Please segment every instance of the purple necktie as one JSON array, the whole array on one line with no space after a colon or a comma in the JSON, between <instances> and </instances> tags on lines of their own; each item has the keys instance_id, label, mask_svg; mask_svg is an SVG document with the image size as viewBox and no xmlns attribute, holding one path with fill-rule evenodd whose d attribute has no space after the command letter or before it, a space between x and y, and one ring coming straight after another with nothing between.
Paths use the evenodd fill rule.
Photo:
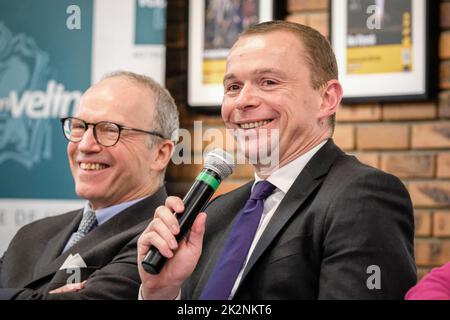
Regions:
<instances>
[{"instance_id":1,"label":"purple necktie","mask_svg":"<svg viewBox=\"0 0 450 320\"><path fill-rule=\"evenodd\" d=\"M264 200L274 191L275 187L269 181L262 180L255 185L251 194L234 225L222 252L214 269L201 295L200 300L225 300L229 298L232 289L239 273L243 267L244 263L258 227L262 214L264 206Z\"/></svg>"}]
</instances>

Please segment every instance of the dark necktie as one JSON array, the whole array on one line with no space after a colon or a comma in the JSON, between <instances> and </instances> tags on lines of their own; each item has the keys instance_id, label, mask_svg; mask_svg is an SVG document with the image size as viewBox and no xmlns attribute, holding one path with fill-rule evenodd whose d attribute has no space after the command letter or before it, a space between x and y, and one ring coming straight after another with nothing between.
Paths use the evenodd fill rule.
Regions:
<instances>
[{"instance_id":1,"label":"dark necktie","mask_svg":"<svg viewBox=\"0 0 450 320\"><path fill-rule=\"evenodd\" d=\"M200 298L202 300L224 300L228 299L235 282L244 264L258 227L262 214L264 206L264 201L274 190L276 187L269 182L264 180L257 183L254 187L252 192L243 209L240 211L239 216L233 226L224 248L212 273L204 289Z\"/></svg>"},{"instance_id":2,"label":"dark necktie","mask_svg":"<svg viewBox=\"0 0 450 320\"><path fill-rule=\"evenodd\" d=\"M98 225L96 217L95 211L89 210L85 212L84 211L83 217L80 223L79 227L77 231L71 239L69 243L66 248L66 250L67 250L73 246L83 238L94 228Z\"/></svg>"}]
</instances>

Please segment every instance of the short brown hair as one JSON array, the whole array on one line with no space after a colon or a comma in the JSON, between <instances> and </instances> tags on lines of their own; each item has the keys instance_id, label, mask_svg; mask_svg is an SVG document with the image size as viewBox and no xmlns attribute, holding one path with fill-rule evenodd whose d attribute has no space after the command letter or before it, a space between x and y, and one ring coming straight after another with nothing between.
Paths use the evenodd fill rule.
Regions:
<instances>
[{"instance_id":1,"label":"short brown hair","mask_svg":"<svg viewBox=\"0 0 450 320\"><path fill-rule=\"evenodd\" d=\"M317 90L324 86L329 80L338 79L338 69L335 55L328 40L316 30L310 27L292 22L280 20L270 21L257 24L250 27L239 36L241 37L262 34L278 31L285 31L290 32L297 36L305 48L306 54L305 59L310 68L311 74L311 83L313 88ZM333 130L334 129L335 123L335 115L333 114L330 118L330 124Z\"/></svg>"}]
</instances>

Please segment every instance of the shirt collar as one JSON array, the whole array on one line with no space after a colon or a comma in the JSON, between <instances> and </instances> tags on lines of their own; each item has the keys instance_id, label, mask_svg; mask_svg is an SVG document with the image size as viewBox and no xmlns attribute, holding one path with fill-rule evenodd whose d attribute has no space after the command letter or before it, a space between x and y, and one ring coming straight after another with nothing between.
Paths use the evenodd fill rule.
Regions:
<instances>
[{"instance_id":1,"label":"shirt collar","mask_svg":"<svg viewBox=\"0 0 450 320\"><path fill-rule=\"evenodd\" d=\"M109 207L96 210L95 210L98 225L101 225L122 211L128 208L138 202L148 197L149 196L146 196L141 198L122 203ZM88 200L85 204L83 213L89 210L92 210L89 202Z\"/></svg>"},{"instance_id":2,"label":"shirt collar","mask_svg":"<svg viewBox=\"0 0 450 320\"><path fill-rule=\"evenodd\" d=\"M271 174L266 180L271 183L285 194L286 194L298 176L302 171L307 164L311 159L320 149L329 140L327 139L316 146L307 152L299 156L299 157L280 168ZM255 180L252 189L256 183L262 180L255 172Z\"/></svg>"}]
</instances>

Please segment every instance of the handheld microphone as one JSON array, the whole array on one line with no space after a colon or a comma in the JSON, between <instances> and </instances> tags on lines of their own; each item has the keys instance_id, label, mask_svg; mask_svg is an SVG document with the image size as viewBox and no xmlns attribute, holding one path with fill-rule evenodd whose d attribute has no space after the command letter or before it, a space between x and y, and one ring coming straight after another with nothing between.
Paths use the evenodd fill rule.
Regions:
<instances>
[{"instance_id":1,"label":"handheld microphone","mask_svg":"<svg viewBox=\"0 0 450 320\"><path fill-rule=\"evenodd\" d=\"M183 199L185 210L181 213L177 215L180 231L176 237L177 243L183 238L191 227L197 215L204 210L209 200L216 190L223 179L227 177L233 172L234 166L233 159L231 155L221 149L213 149L205 158L204 168L196 178L195 181ZM142 261L142 266L145 271L151 274L159 274L167 259L154 247L152 246Z\"/></svg>"}]
</instances>

